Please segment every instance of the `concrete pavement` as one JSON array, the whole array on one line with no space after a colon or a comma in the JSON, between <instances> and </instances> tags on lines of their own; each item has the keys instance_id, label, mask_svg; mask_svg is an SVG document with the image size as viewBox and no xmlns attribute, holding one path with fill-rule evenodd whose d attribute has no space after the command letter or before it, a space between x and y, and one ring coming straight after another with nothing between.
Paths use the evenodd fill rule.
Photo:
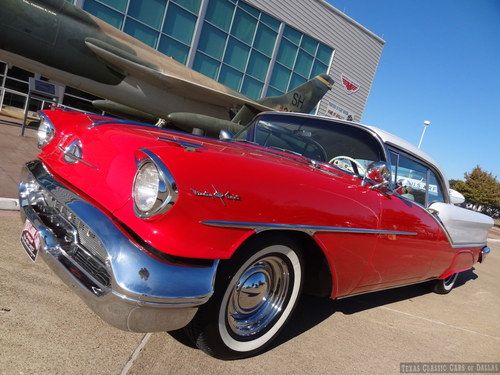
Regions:
<instances>
[{"instance_id":1,"label":"concrete pavement","mask_svg":"<svg viewBox=\"0 0 500 375\"><path fill-rule=\"evenodd\" d=\"M21 121L0 115L0 197L13 198L17 198L17 186L19 181L21 169L25 162L36 158L39 151L36 145L36 130L30 128L26 129L24 138L20 136L21 128L18 126Z\"/></svg>"},{"instance_id":2,"label":"concrete pavement","mask_svg":"<svg viewBox=\"0 0 500 375\"><path fill-rule=\"evenodd\" d=\"M21 225L17 213L0 211L0 374L41 373L118 374L125 370L130 374L237 374L241 373L306 374L398 374L400 362L451 362L500 362L500 242L490 242L492 252L486 262L461 275L455 290L444 296L430 293L426 284L402 288L334 301L310 297L303 298L293 318L272 348L260 355L250 359L228 362L216 360L195 349L183 345L166 333L140 334L122 332L105 324L86 307L83 302L55 277L43 262L31 263L18 241Z\"/></svg>"}]
</instances>

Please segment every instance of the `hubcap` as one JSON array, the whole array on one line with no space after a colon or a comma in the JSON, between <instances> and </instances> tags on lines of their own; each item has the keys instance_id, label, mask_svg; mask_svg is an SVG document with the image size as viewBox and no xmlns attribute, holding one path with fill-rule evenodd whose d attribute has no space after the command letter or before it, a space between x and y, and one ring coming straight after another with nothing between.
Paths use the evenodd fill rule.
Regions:
<instances>
[{"instance_id":1,"label":"hubcap","mask_svg":"<svg viewBox=\"0 0 500 375\"><path fill-rule=\"evenodd\" d=\"M228 303L226 315L229 327L234 335L245 337L255 335L263 331L282 311L288 294L290 283L290 272L288 264L283 260L276 256L269 256L259 260L250 266L241 274L230 295Z\"/></svg>"}]
</instances>

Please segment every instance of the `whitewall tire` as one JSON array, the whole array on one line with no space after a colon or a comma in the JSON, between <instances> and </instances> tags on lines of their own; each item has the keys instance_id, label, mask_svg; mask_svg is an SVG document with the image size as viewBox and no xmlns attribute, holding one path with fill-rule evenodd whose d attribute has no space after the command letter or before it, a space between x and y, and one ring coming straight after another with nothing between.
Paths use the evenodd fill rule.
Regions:
<instances>
[{"instance_id":1,"label":"whitewall tire","mask_svg":"<svg viewBox=\"0 0 500 375\"><path fill-rule=\"evenodd\" d=\"M303 264L299 249L296 243L283 235L279 234L255 239L247 244L231 259L220 265L215 284L215 292L208 304L201 307L193 320L184 330L198 348L215 357L222 359L236 359L252 356L263 350L279 333L289 319L299 299L303 281Z\"/></svg>"},{"instance_id":2,"label":"whitewall tire","mask_svg":"<svg viewBox=\"0 0 500 375\"><path fill-rule=\"evenodd\" d=\"M434 285L433 289L435 293L442 294L446 294L450 292L454 286L456 282L459 273L455 273L444 279L437 280Z\"/></svg>"}]
</instances>

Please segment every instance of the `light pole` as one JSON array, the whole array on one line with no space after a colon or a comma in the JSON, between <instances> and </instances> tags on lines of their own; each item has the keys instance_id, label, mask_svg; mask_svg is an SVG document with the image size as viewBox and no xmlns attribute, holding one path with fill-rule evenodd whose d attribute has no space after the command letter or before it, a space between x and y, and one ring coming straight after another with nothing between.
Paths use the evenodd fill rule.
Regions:
<instances>
[{"instance_id":1,"label":"light pole","mask_svg":"<svg viewBox=\"0 0 500 375\"><path fill-rule=\"evenodd\" d=\"M421 136L418 146L418 148L420 148L427 128L431 123L429 120L426 120L423 122L424 126Z\"/></svg>"}]
</instances>

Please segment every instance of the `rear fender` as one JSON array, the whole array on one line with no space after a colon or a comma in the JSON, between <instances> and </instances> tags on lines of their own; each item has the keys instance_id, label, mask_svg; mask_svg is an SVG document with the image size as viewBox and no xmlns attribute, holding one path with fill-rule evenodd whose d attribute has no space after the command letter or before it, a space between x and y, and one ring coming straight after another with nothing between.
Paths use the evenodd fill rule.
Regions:
<instances>
[{"instance_id":1,"label":"rear fender","mask_svg":"<svg viewBox=\"0 0 500 375\"><path fill-rule=\"evenodd\" d=\"M473 250L462 250L455 255L452 262L450 267L442 274L440 275L439 279L445 279L454 274L460 272L468 270L472 267L475 261L474 252Z\"/></svg>"}]
</instances>

